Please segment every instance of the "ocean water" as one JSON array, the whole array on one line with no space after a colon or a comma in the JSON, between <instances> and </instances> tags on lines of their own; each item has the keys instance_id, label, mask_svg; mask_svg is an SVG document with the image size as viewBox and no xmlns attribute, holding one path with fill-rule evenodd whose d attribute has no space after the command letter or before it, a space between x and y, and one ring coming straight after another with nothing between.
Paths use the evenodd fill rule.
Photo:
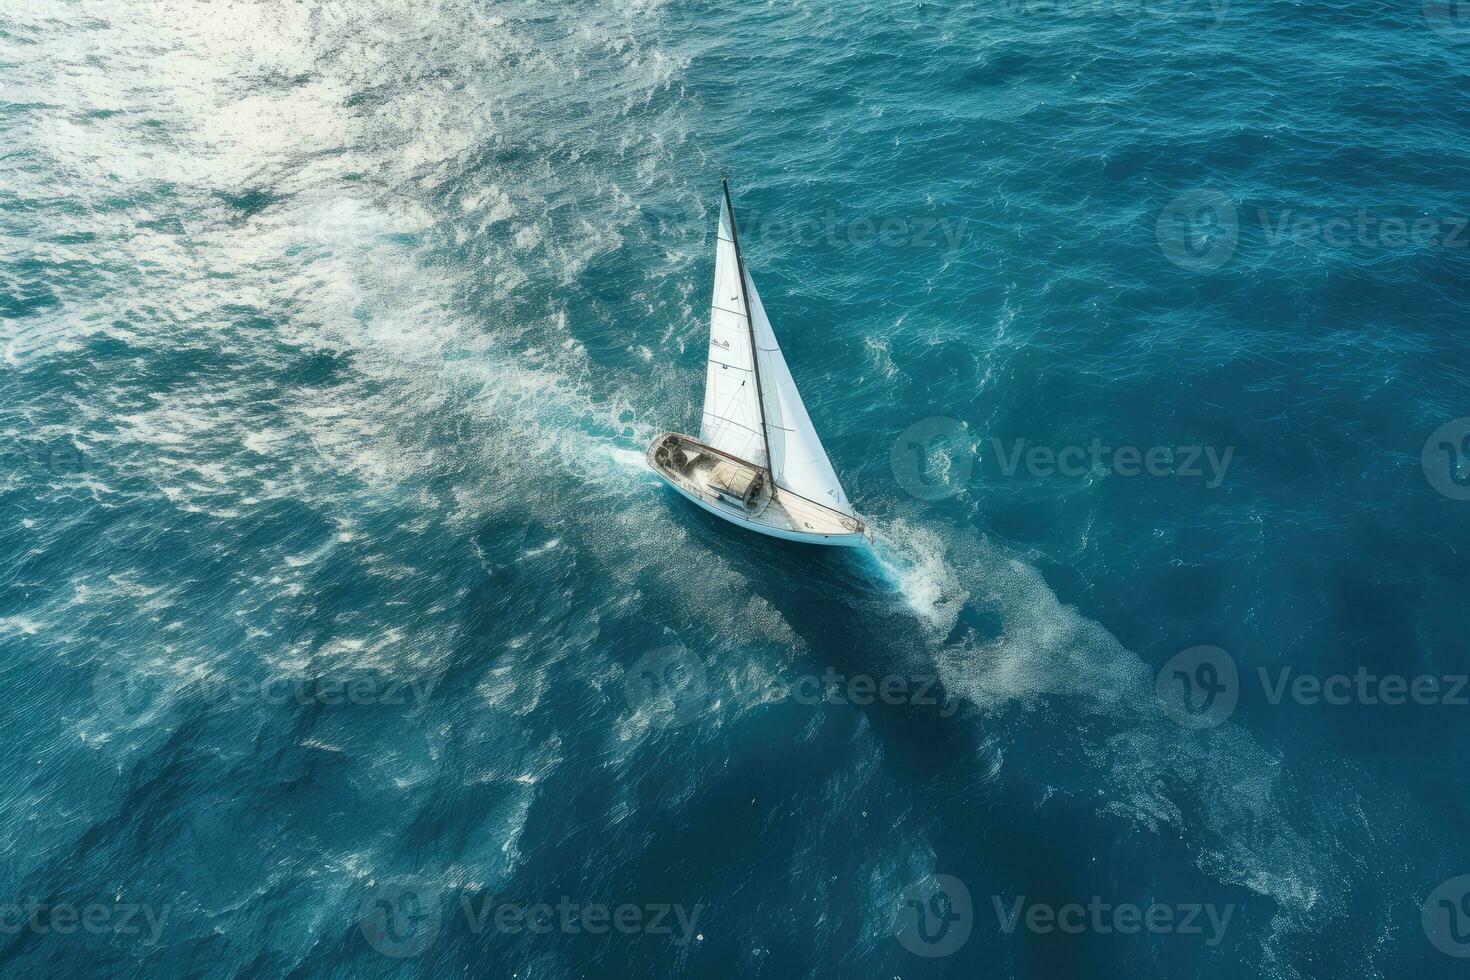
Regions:
<instances>
[{"instance_id":1,"label":"ocean water","mask_svg":"<svg viewBox=\"0 0 1470 980\"><path fill-rule=\"evenodd\" d=\"M1458 977L1470 952L1468 732L1470 506L1470 229L1470 19L1449 3L1165 0L526 3L480 0L0 0L0 677L0 971L9 976L940 977ZM719 176L730 175L746 259L837 472L880 534L872 550L830 553L748 535L686 505L643 467L646 440L662 429L698 430ZM1437 694L1389 704L1383 677L1429 678ZM854 677L891 692L863 699Z\"/></svg>"}]
</instances>

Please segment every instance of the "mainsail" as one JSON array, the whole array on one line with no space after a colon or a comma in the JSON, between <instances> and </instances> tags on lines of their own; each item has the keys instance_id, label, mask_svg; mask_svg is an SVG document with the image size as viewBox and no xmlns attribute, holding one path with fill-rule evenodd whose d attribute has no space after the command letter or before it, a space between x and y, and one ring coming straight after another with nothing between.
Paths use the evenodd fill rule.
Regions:
<instances>
[{"instance_id":1,"label":"mainsail","mask_svg":"<svg viewBox=\"0 0 1470 980\"><path fill-rule=\"evenodd\" d=\"M705 396L699 441L719 450L762 467L768 467L758 380L755 376L751 329L747 317L747 306L739 272L740 263L734 242L732 217L727 199L722 204L718 235Z\"/></svg>"},{"instance_id":2,"label":"mainsail","mask_svg":"<svg viewBox=\"0 0 1470 980\"><path fill-rule=\"evenodd\" d=\"M775 486L850 516L855 514L815 431L748 272L739 258L728 194L722 204L718 237L706 390L699 440L717 449L769 469Z\"/></svg>"}]
</instances>

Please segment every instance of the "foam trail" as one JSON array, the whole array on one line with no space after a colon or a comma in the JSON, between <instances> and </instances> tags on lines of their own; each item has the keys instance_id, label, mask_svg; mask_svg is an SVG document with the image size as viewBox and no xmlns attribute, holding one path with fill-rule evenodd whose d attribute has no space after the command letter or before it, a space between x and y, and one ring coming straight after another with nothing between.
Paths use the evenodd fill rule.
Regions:
<instances>
[{"instance_id":1,"label":"foam trail","mask_svg":"<svg viewBox=\"0 0 1470 980\"><path fill-rule=\"evenodd\" d=\"M953 570L944 560L944 545L937 534L899 519L887 527L877 529L871 552L876 567L884 579L894 587L934 635L945 635L952 628L969 596L956 577Z\"/></svg>"},{"instance_id":2,"label":"foam trail","mask_svg":"<svg viewBox=\"0 0 1470 980\"><path fill-rule=\"evenodd\" d=\"M1078 741L1070 765L1096 777L1109 791L1103 808L1151 831L1170 825L1191 840L1198 867L1222 881L1242 886L1275 901L1279 910L1271 927L1278 936L1317 929L1340 909L1348 881L1332 855L1332 814L1291 807L1298 791L1277 759L1244 730L1230 723L1202 733L1181 729L1163 713L1153 689L1154 669L1101 626L1060 601L1039 571L983 538L955 535L943 542L935 532L897 521L874 551L883 575L898 588L927 629L930 650L948 692L990 715L1064 697L1069 713L1096 721L1071 727L1061 737ZM999 618L997 635L980 635L961 614L972 607ZM1271 957L1286 975L1293 975L1284 958ZM1071 783L1077 773L1055 772L1051 776ZM1350 798L1338 809L1349 814L1354 804Z\"/></svg>"}]
</instances>

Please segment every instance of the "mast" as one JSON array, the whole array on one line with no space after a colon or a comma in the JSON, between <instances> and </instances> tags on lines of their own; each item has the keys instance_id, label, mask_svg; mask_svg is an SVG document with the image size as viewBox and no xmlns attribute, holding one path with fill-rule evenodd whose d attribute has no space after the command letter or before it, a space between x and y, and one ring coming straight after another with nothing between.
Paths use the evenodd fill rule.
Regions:
<instances>
[{"instance_id":1,"label":"mast","mask_svg":"<svg viewBox=\"0 0 1470 980\"><path fill-rule=\"evenodd\" d=\"M775 491L773 464L765 416L765 403L763 395L757 344L752 316L750 310L746 275L738 239L738 233L728 186L728 178L722 176L722 185L726 209L730 217L730 231L736 259L737 273L740 279L740 293L751 344L752 369L756 384L758 404L761 408L761 432L767 457L766 468L773 495Z\"/></svg>"}]
</instances>

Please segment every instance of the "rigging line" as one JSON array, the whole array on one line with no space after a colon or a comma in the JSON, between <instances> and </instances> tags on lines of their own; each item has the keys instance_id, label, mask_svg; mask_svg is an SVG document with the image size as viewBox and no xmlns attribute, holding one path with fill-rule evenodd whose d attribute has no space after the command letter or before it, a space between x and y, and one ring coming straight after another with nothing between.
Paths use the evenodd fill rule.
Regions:
<instances>
[{"instance_id":1,"label":"rigging line","mask_svg":"<svg viewBox=\"0 0 1470 980\"><path fill-rule=\"evenodd\" d=\"M764 420L764 399L759 368L755 333L749 305L749 289L738 238L738 229L730 197L727 178L722 178L722 186L726 211L729 217L732 244L735 254L740 299L744 308L752 351L752 363L757 391L757 403L761 416L761 433L764 444L767 470L774 483L769 437Z\"/></svg>"},{"instance_id":2,"label":"rigging line","mask_svg":"<svg viewBox=\"0 0 1470 980\"><path fill-rule=\"evenodd\" d=\"M713 412L705 412L706 416L718 422L724 423L725 425L739 428L753 434L758 434L757 430L742 422Z\"/></svg>"},{"instance_id":3,"label":"rigging line","mask_svg":"<svg viewBox=\"0 0 1470 980\"><path fill-rule=\"evenodd\" d=\"M737 398L747 382L743 381L730 395L723 412L709 413L712 417L729 425L734 425L752 434L762 434L744 423L736 421L724 414L737 404Z\"/></svg>"},{"instance_id":4,"label":"rigging line","mask_svg":"<svg viewBox=\"0 0 1470 980\"><path fill-rule=\"evenodd\" d=\"M704 412L705 415L717 421L745 429L750 432L755 433L757 430L751 427L740 420L713 412Z\"/></svg>"}]
</instances>

